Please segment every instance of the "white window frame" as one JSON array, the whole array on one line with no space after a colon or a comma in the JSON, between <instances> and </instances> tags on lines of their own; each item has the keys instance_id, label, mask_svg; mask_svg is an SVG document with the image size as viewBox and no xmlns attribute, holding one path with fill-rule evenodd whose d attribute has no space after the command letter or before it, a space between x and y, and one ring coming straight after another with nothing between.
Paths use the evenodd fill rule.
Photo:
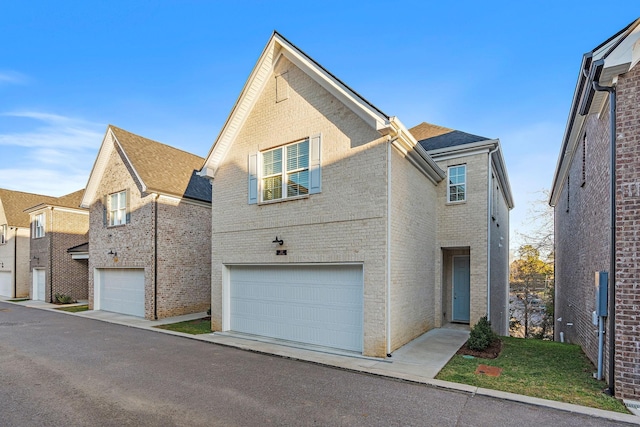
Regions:
<instances>
[{"instance_id":1,"label":"white window frame","mask_svg":"<svg viewBox=\"0 0 640 427\"><path fill-rule=\"evenodd\" d=\"M467 201L467 169L466 164L460 164L458 165L449 166L447 172L447 203L459 203ZM458 182L454 183L451 182L452 176L452 171L460 169L463 168L463 178L462 182ZM463 197L460 199L451 200L453 195L458 193L452 193L452 188L461 186L463 189Z\"/></svg>"},{"instance_id":2,"label":"white window frame","mask_svg":"<svg viewBox=\"0 0 640 427\"><path fill-rule=\"evenodd\" d=\"M41 238L45 236L45 213L39 213L34 216L33 227L33 238Z\"/></svg>"},{"instance_id":3,"label":"white window frame","mask_svg":"<svg viewBox=\"0 0 640 427\"><path fill-rule=\"evenodd\" d=\"M108 223L106 224L110 227L115 226L125 225L127 222L127 191L123 190L118 192L109 194L107 197ZM114 207L114 199L116 203Z\"/></svg>"},{"instance_id":4,"label":"white window frame","mask_svg":"<svg viewBox=\"0 0 640 427\"><path fill-rule=\"evenodd\" d=\"M7 232L8 228L7 224L4 224L0 226L0 245L6 244L7 240Z\"/></svg>"},{"instance_id":5,"label":"white window frame","mask_svg":"<svg viewBox=\"0 0 640 427\"><path fill-rule=\"evenodd\" d=\"M300 140L281 146L260 152L259 162L260 176L260 201L266 203L302 197L307 197L310 193L311 178L310 161L310 141L308 137ZM287 167L289 155L289 150L291 147L298 146L305 143L307 144L307 159L306 166L300 167L288 171ZM291 195L288 194L289 185L287 184L289 175L307 171L307 180L306 193L299 193ZM269 174L265 174L264 156L266 153L278 151L281 150L281 168L280 172ZM272 178L281 176L281 193L279 198L271 198L265 199L264 184L266 179Z\"/></svg>"}]
</instances>

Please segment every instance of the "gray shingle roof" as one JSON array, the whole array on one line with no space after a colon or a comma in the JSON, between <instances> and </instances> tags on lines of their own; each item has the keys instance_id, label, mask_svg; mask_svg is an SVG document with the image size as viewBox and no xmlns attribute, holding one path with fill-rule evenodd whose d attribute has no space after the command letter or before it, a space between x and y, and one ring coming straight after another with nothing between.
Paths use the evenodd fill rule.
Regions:
<instances>
[{"instance_id":1,"label":"gray shingle roof","mask_svg":"<svg viewBox=\"0 0 640 427\"><path fill-rule=\"evenodd\" d=\"M427 123L424 122L410 129L410 131L418 141L424 149L428 151L433 150L457 146L482 141L489 140L489 138L484 137Z\"/></svg>"},{"instance_id":2,"label":"gray shingle roof","mask_svg":"<svg viewBox=\"0 0 640 427\"><path fill-rule=\"evenodd\" d=\"M110 125L110 127L134 168L146 186L148 192L156 192L194 199L211 203L211 186L208 180L196 174L202 167L204 159L198 156L164 144L151 140Z\"/></svg>"}]
</instances>

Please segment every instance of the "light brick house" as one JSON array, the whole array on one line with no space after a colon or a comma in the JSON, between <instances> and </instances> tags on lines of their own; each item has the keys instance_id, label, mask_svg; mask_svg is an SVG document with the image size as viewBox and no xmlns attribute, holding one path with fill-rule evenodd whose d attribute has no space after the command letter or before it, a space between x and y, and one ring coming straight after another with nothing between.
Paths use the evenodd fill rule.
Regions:
<instances>
[{"instance_id":1,"label":"light brick house","mask_svg":"<svg viewBox=\"0 0 640 427\"><path fill-rule=\"evenodd\" d=\"M17 298L29 297L31 288L30 269L30 221L29 214L23 211L27 208L43 201L55 201L53 197L4 189L0 189L0 297Z\"/></svg>"},{"instance_id":2,"label":"light brick house","mask_svg":"<svg viewBox=\"0 0 640 427\"><path fill-rule=\"evenodd\" d=\"M640 230L640 86L640 18L583 56L569 116L555 173L550 203L555 209L555 218L556 338L581 345L588 357L597 365L599 349L598 328L593 322L596 300L595 271L609 271L609 297L602 356L604 377L618 398L640 401L640 318L639 265L640 249L638 237ZM614 104L605 87L615 87ZM615 177L612 182L611 158L615 159ZM610 194L612 186L614 191L614 210ZM611 124L616 128L612 145ZM615 107L613 123L611 106Z\"/></svg>"},{"instance_id":3,"label":"light brick house","mask_svg":"<svg viewBox=\"0 0 640 427\"><path fill-rule=\"evenodd\" d=\"M360 96L276 32L259 59L208 156L201 173L212 180L214 202L212 208L212 329L218 331L279 339L383 357L424 332L450 321L474 323L485 314L500 320L494 324L499 333L507 333L508 210L513 205L498 141L481 138L461 145L448 140L445 148L430 147L428 140L453 131L423 123L411 132L396 118L387 115ZM498 246L489 214L493 184L498 184L502 243L489 257L489 244ZM489 273L489 258L496 261L493 273ZM488 293L488 274L494 279ZM458 294L454 303L453 281Z\"/></svg>"},{"instance_id":4,"label":"light brick house","mask_svg":"<svg viewBox=\"0 0 640 427\"><path fill-rule=\"evenodd\" d=\"M136 135L109 125L87 184L81 205L90 210L89 245L89 304L91 309L110 311L152 319L168 317L207 310L210 304L211 222L202 218L211 218L211 186L207 180L196 174L205 159L183 151Z\"/></svg>"},{"instance_id":5,"label":"light brick house","mask_svg":"<svg viewBox=\"0 0 640 427\"><path fill-rule=\"evenodd\" d=\"M89 210L80 207L80 203L84 189L52 200L48 198L24 210L30 217L30 243L31 299L54 302L57 293L72 297L75 300L85 300L88 296L88 263L86 257L73 257L68 250L88 242L89 216Z\"/></svg>"}]
</instances>

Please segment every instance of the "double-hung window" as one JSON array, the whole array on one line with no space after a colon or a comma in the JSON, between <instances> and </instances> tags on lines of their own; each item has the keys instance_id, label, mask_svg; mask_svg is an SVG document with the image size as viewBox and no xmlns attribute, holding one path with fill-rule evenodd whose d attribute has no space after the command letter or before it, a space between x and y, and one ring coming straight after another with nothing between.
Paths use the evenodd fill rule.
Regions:
<instances>
[{"instance_id":1,"label":"double-hung window","mask_svg":"<svg viewBox=\"0 0 640 427\"><path fill-rule=\"evenodd\" d=\"M45 236L45 213L41 213L34 216L33 228L32 233L33 238L40 238Z\"/></svg>"},{"instance_id":2,"label":"double-hung window","mask_svg":"<svg viewBox=\"0 0 640 427\"><path fill-rule=\"evenodd\" d=\"M107 196L108 212L108 226L115 226L119 225L126 224L127 220L127 190L112 194Z\"/></svg>"},{"instance_id":3,"label":"double-hung window","mask_svg":"<svg viewBox=\"0 0 640 427\"><path fill-rule=\"evenodd\" d=\"M5 244L7 241L7 224L4 224L0 226L0 244Z\"/></svg>"},{"instance_id":4,"label":"double-hung window","mask_svg":"<svg viewBox=\"0 0 640 427\"><path fill-rule=\"evenodd\" d=\"M466 165L456 165L448 168L448 177L447 198L448 202L461 202L466 200Z\"/></svg>"},{"instance_id":5,"label":"double-hung window","mask_svg":"<svg viewBox=\"0 0 640 427\"><path fill-rule=\"evenodd\" d=\"M267 201L290 198L309 194L309 138L301 141L266 151L262 153L262 176L261 181L262 201Z\"/></svg>"},{"instance_id":6,"label":"double-hung window","mask_svg":"<svg viewBox=\"0 0 640 427\"><path fill-rule=\"evenodd\" d=\"M298 141L260 152L250 153L248 157L248 204L254 204L292 199L322 192L321 149L322 134L315 134Z\"/></svg>"}]
</instances>

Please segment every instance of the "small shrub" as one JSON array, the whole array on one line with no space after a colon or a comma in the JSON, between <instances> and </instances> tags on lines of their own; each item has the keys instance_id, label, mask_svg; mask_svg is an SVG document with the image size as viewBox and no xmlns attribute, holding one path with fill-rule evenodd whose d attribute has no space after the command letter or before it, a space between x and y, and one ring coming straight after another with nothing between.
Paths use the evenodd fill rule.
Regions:
<instances>
[{"instance_id":1,"label":"small shrub","mask_svg":"<svg viewBox=\"0 0 640 427\"><path fill-rule=\"evenodd\" d=\"M210 316L211 314L211 308L209 308L206 313Z\"/></svg>"},{"instance_id":2,"label":"small shrub","mask_svg":"<svg viewBox=\"0 0 640 427\"><path fill-rule=\"evenodd\" d=\"M484 350L497 338L497 335L493 332L491 328L491 324L488 320L486 316L484 316L474 325L470 332L470 336L467 342L467 345L470 349L479 351Z\"/></svg>"},{"instance_id":3,"label":"small shrub","mask_svg":"<svg viewBox=\"0 0 640 427\"><path fill-rule=\"evenodd\" d=\"M60 293L56 293L54 296L56 302L62 304L68 304L77 302L71 297L71 296Z\"/></svg>"}]
</instances>

